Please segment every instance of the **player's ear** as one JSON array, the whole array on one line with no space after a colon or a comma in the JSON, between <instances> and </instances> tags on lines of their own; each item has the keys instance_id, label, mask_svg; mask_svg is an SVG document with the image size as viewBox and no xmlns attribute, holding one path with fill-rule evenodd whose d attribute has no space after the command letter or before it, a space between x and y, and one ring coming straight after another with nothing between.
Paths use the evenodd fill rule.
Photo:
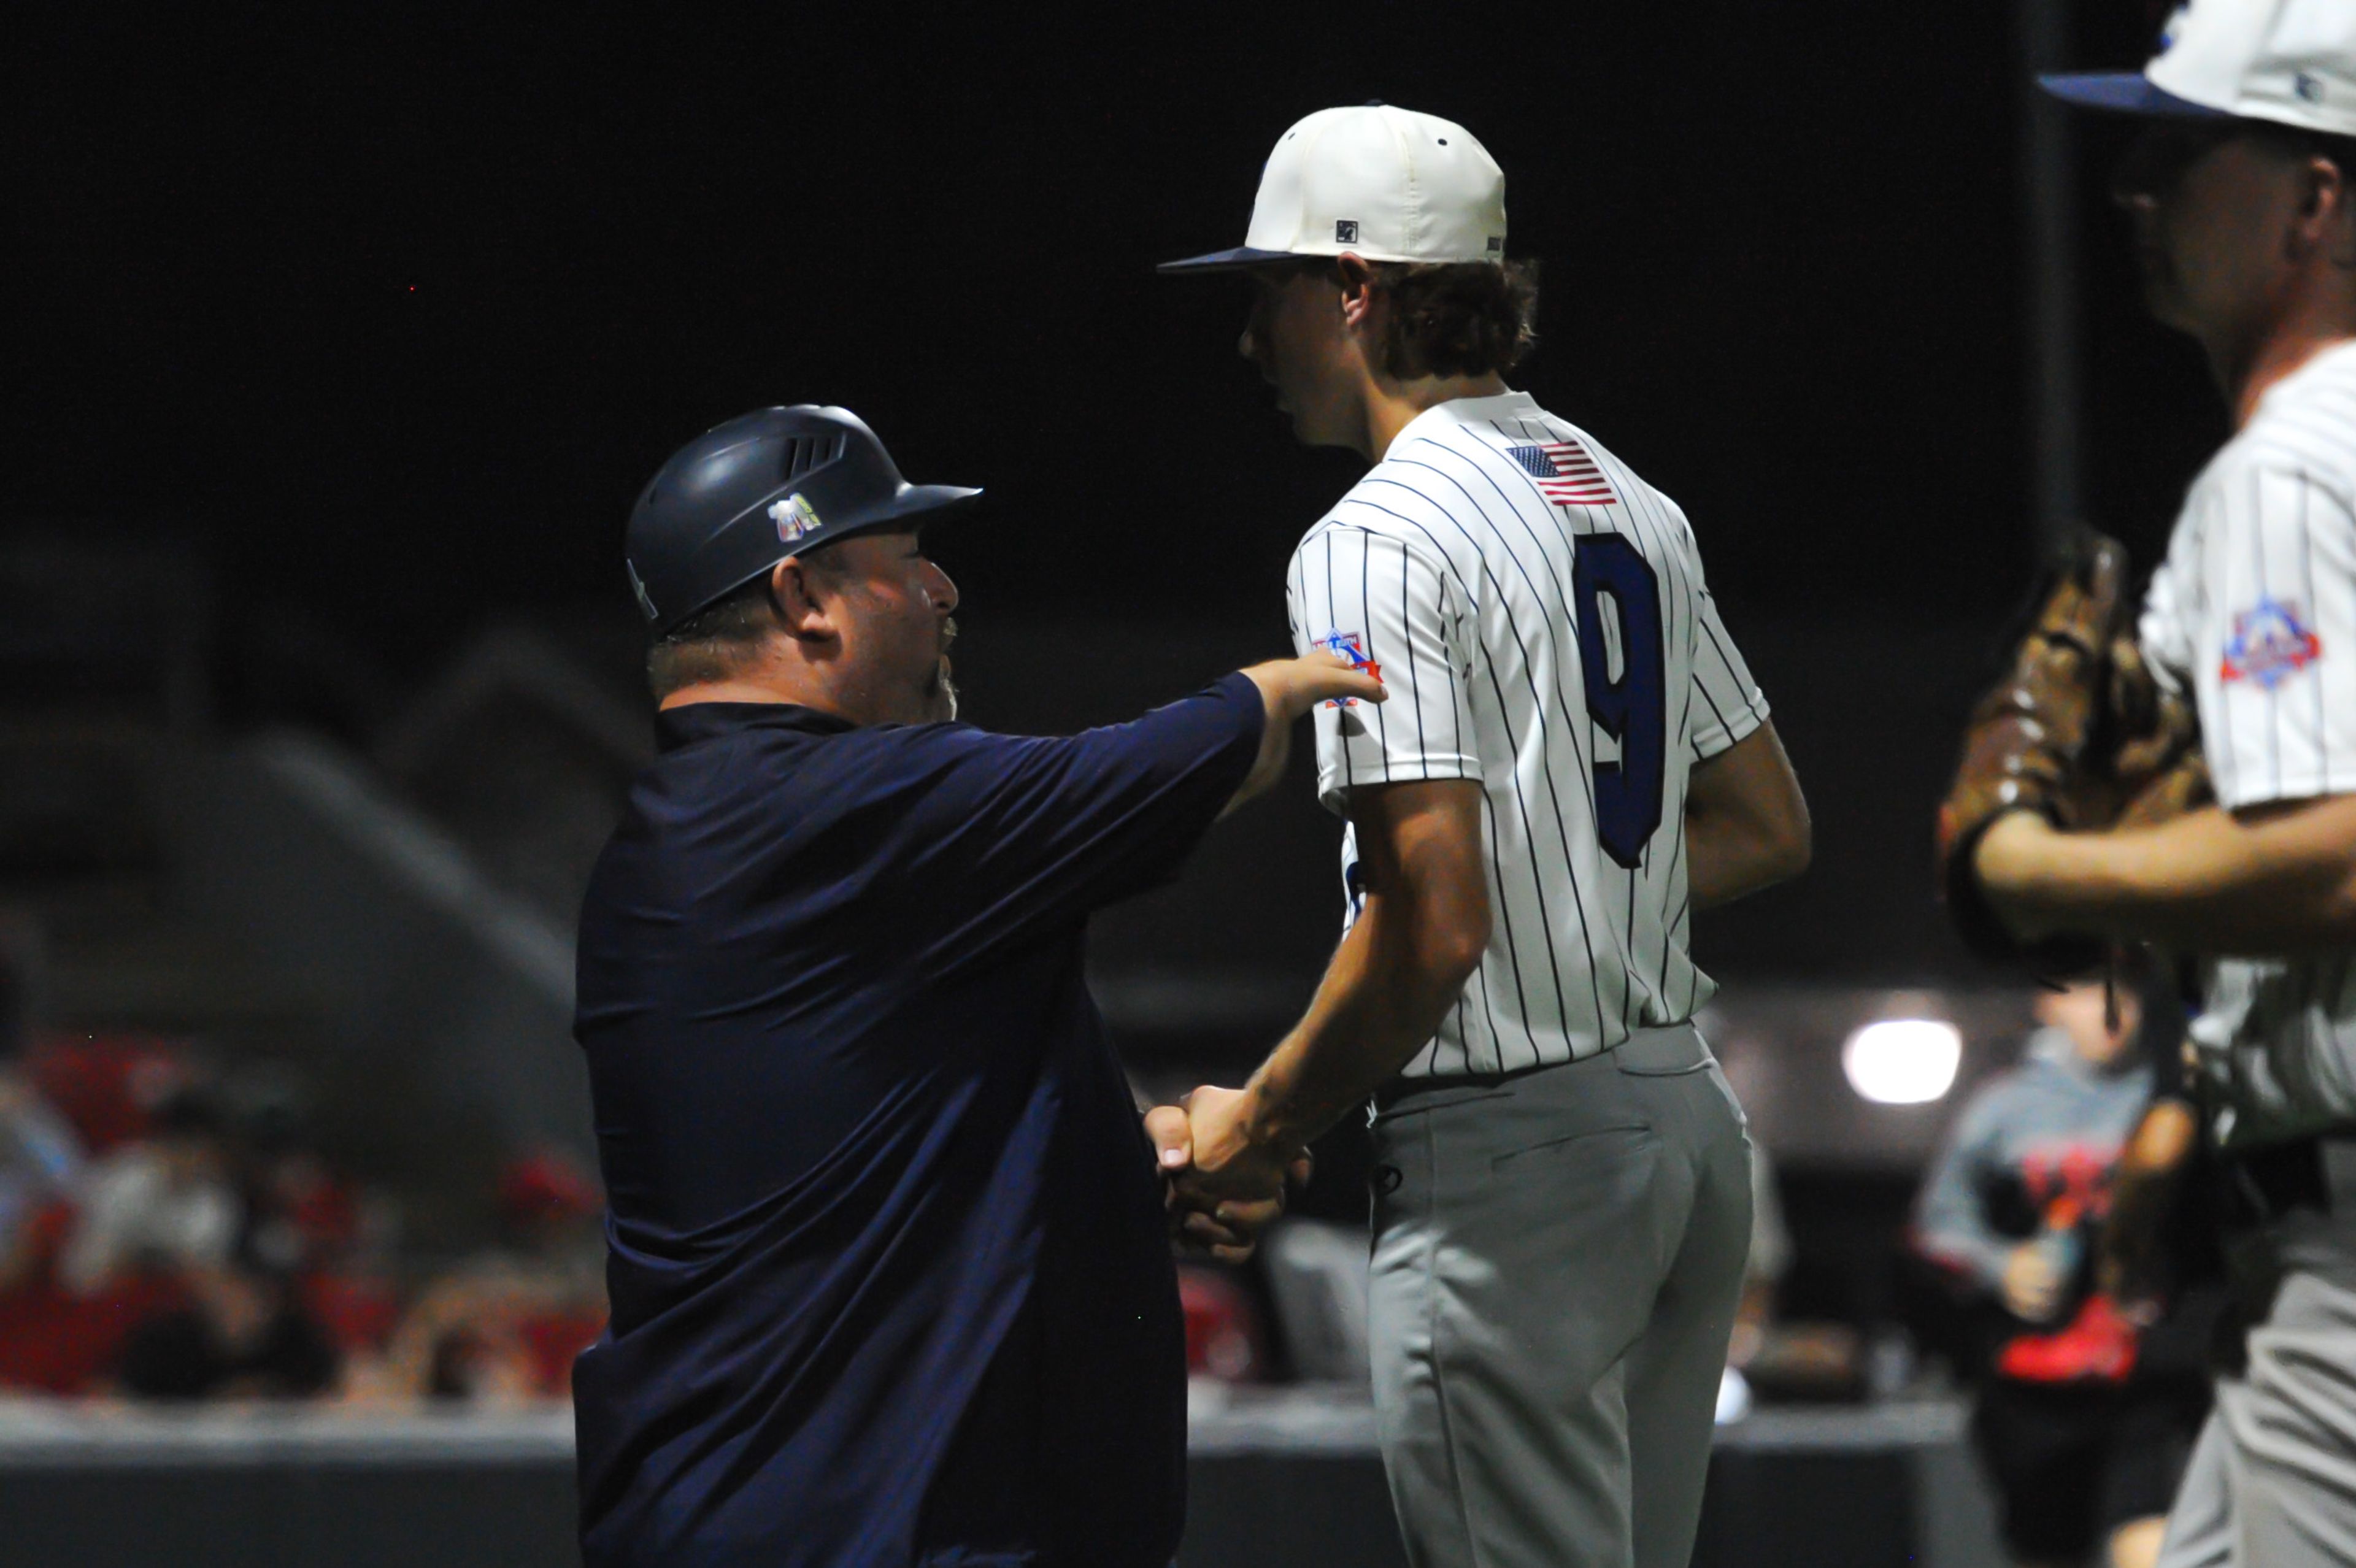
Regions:
<instances>
[{"instance_id":1,"label":"player's ear","mask_svg":"<svg viewBox=\"0 0 2356 1568\"><path fill-rule=\"evenodd\" d=\"M1372 314L1375 297L1375 269L1372 264L1354 253L1345 252L1336 259L1336 272L1340 286L1343 318L1345 325L1355 328L1365 325Z\"/></svg>"},{"instance_id":2,"label":"player's ear","mask_svg":"<svg viewBox=\"0 0 2356 1568\"><path fill-rule=\"evenodd\" d=\"M2333 264L2344 270L2356 267L2356 209L2351 207L2356 197L2348 171L2333 159L2319 156L2308 159L2302 171L2303 188L2297 225L2298 240L2327 249Z\"/></svg>"}]
</instances>

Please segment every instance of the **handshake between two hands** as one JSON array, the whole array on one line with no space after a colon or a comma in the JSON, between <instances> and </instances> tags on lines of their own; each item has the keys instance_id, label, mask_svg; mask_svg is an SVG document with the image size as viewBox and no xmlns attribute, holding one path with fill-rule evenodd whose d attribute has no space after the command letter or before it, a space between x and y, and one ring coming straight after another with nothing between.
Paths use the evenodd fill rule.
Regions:
<instances>
[{"instance_id":1,"label":"handshake between two hands","mask_svg":"<svg viewBox=\"0 0 2356 1568\"><path fill-rule=\"evenodd\" d=\"M1308 1181L1312 1163L1306 1147L1275 1147L1252 1140L1245 1121L1249 1092L1204 1085L1184 1097L1179 1104L1157 1106L1145 1114L1144 1122L1162 1177L1172 1234L1183 1246L1231 1264L1250 1256L1260 1232L1283 1212L1287 1183L1298 1186Z\"/></svg>"}]
</instances>

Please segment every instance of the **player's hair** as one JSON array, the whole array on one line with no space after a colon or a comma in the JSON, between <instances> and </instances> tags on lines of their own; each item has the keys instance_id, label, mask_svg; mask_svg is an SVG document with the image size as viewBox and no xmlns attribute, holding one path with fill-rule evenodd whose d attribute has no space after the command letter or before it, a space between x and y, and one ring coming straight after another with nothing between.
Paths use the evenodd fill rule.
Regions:
<instances>
[{"instance_id":1,"label":"player's hair","mask_svg":"<svg viewBox=\"0 0 2356 1568\"><path fill-rule=\"evenodd\" d=\"M648 683L658 701L688 686L731 678L757 660L763 644L783 630L770 591L770 577L766 571L694 614L650 645L647 664ZM821 548L799 556L805 569L824 579L837 575L840 562L833 551Z\"/></svg>"},{"instance_id":2,"label":"player's hair","mask_svg":"<svg viewBox=\"0 0 2356 1568\"><path fill-rule=\"evenodd\" d=\"M1501 374L1513 368L1535 347L1538 280L1536 261L1510 261L1500 263L1374 263L1375 278L1389 306L1379 349L1382 371L1394 378Z\"/></svg>"}]
</instances>

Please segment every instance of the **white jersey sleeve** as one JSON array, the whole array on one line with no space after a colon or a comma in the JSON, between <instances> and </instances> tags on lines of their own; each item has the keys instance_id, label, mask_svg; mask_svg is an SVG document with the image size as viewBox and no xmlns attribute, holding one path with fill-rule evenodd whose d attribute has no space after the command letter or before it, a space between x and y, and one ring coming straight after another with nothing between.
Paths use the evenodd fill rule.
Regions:
<instances>
[{"instance_id":1,"label":"white jersey sleeve","mask_svg":"<svg viewBox=\"0 0 2356 1568\"><path fill-rule=\"evenodd\" d=\"M2138 635L2152 661L2196 700L2217 795L2227 808L2356 790L2356 521L2347 496L2314 474L2268 453L2217 464L2197 481L2165 560L2147 594Z\"/></svg>"},{"instance_id":2,"label":"white jersey sleeve","mask_svg":"<svg viewBox=\"0 0 2356 1568\"><path fill-rule=\"evenodd\" d=\"M1322 703L1314 713L1320 800L1340 813L1352 785L1482 776L1464 686L1472 671L1467 647L1478 632L1467 623L1472 609L1447 560L1425 547L1330 519L1308 534L1295 552L1288 578L1288 613L1297 652L1331 651L1376 669L1388 695L1385 703Z\"/></svg>"},{"instance_id":3,"label":"white jersey sleeve","mask_svg":"<svg viewBox=\"0 0 2356 1568\"><path fill-rule=\"evenodd\" d=\"M1768 704L1719 615L1715 601L1703 581L1701 561L1687 529L1689 567L1698 606L1691 658L1691 683L1695 716L1688 748L1697 763L1721 753L1756 731L1768 717Z\"/></svg>"},{"instance_id":4,"label":"white jersey sleeve","mask_svg":"<svg viewBox=\"0 0 2356 1568\"><path fill-rule=\"evenodd\" d=\"M2220 800L2226 807L2356 792L2356 342L2322 350L2276 385L2190 487L2164 564L2154 579L2140 629L2146 654L2193 698L2201 717L2204 751ZM2216 1137L2228 1148L2356 1125L2356 952L2343 949L2271 957L2218 956L2209 960L2205 1004L2190 1029L2216 1106Z\"/></svg>"}]
</instances>

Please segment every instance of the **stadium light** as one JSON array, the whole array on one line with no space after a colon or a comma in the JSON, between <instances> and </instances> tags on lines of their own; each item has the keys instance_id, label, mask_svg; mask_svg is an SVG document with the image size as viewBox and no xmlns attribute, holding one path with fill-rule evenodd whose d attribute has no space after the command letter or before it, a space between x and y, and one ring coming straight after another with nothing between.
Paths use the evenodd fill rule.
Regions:
<instances>
[{"instance_id":1,"label":"stadium light","mask_svg":"<svg viewBox=\"0 0 2356 1568\"><path fill-rule=\"evenodd\" d=\"M1925 1019L1894 1019L1869 1023L1850 1036L1843 1050L1843 1067L1850 1085L1863 1099L1880 1104L1913 1104L1937 1101L1953 1086L1960 1062L1963 1039L1953 1023Z\"/></svg>"}]
</instances>

